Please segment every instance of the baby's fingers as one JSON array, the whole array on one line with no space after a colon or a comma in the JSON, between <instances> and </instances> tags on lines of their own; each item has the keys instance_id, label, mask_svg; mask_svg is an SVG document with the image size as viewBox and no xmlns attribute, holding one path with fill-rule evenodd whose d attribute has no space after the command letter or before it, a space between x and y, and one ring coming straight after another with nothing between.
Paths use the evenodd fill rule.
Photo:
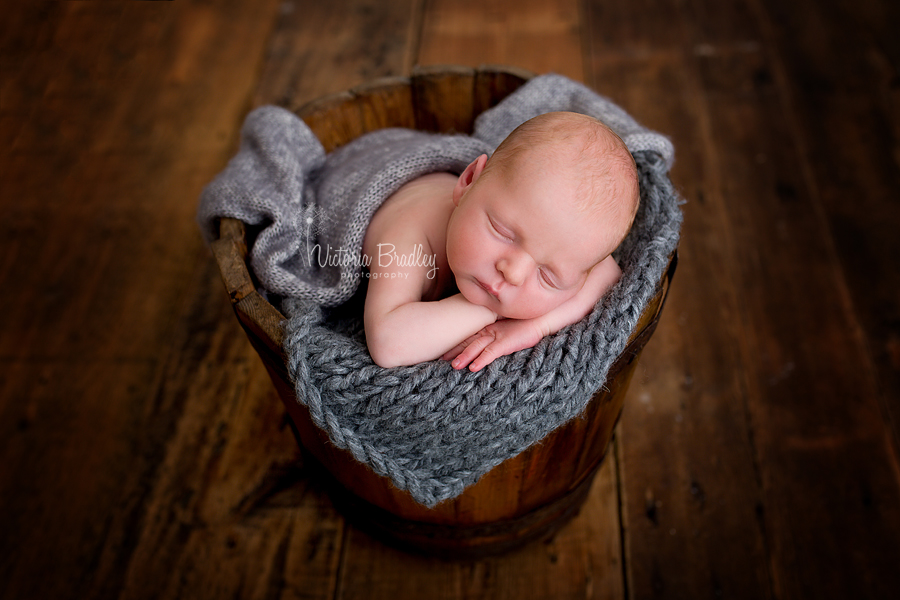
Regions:
<instances>
[{"instance_id":1,"label":"baby's fingers","mask_svg":"<svg viewBox=\"0 0 900 600\"><path fill-rule=\"evenodd\" d=\"M487 341L490 343L484 344L483 350L474 358L469 366L469 370L475 373L492 362L497 358L506 354L500 349L500 345L493 340Z\"/></svg>"},{"instance_id":2,"label":"baby's fingers","mask_svg":"<svg viewBox=\"0 0 900 600\"><path fill-rule=\"evenodd\" d=\"M443 354L441 358L448 361L452 359L461 353L469 344L480 336L480 333L477 333L462 341L454 347Z\"/></svg>"},{"instance_id":3,"label":"baby's fingers","mask_svg":"<svg viewBox=\"0 0 900 600\"><path fill-rule=\"evenodd\" d=\"M441 358L449 361L463 351L467 344L467 341L465 341L458 344L458 345L444 353Z\"/></svg>"},{"instance_id":4,"label":"baby's fingers","mask_svg":"<svg viewBox=\"0 0 900 600\"><path fill-rule=\"evenodd\" d=\"M455 369L462 369L469 365L473 360L481 355L484 348L490 344L494 340L493 336L481 334L469 339L466 346L450 364Z\"/></svg>"}]
</instances>

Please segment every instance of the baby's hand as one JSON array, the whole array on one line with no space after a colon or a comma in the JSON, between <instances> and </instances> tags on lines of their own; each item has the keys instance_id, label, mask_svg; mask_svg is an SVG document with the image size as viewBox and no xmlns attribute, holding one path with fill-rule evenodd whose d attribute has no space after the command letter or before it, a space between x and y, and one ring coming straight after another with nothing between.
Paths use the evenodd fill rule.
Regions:
<instances>
[{"instance_id":1,"label":"baby's hand","mask_svg":"<svg viewBox=\"0 0 900 600\"><path fill-rule=\"evenodd\" d=\"M520 320L512 319L504 319L488 325L477 333L464 340L442 356L444 360L452 360L452 368L461 369L469 365L469 370L473 372L477 371L489 364L497 358L536 345L549 331L545 333L542 329L537 319Z\"/></svg>"}]
</instances>

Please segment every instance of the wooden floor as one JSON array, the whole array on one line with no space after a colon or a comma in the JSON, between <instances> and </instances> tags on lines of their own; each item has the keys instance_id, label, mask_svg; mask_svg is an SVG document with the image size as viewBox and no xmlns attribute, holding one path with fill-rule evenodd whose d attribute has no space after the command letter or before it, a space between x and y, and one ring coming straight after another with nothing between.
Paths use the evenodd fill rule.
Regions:
<instances>
[{"instance_id":1,"label":"wooden floor","mask_svg":"<svg viewBox=\"0 0 900 600\"><path fill-rule=\"evenodd\" d=\"M605 0L255 0L148 2L34 2L5 5L0 52L0 283L0 598L391 598L465 599L658 598L888 599L900 591L900 112L900 4L886 0ZM578 78L621 104L644 124L671 136L678 152L672 178L687 201L678 273L662 322L641 360L610 455L580 515L552 539L503 557L475 562L440 562L388 549L346 524L303 465L273 387L237 323L193 218L200 190L234 153L242 117L253 107L270 102L290 107L377 77L408 74L414 64L506 64Z\"/></svg>"}]
</instances>

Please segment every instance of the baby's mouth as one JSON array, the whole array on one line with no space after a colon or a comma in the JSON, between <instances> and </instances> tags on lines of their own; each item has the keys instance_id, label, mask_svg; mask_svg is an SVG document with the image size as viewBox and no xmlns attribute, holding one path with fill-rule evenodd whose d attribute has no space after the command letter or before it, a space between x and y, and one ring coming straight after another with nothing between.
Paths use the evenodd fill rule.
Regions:
<instances>
[{"instance_id":1,"label":"baby's mouth","mask_svg":"<svg viewBox=\"0 0 900 600\"><path fill-rule=\"evenodd\" d=\"M495 290L491 287L487 285L480 280L476 279L477 284L488 293L498 299L499 299L499 292Z\"/></svg>"}]
</instances>

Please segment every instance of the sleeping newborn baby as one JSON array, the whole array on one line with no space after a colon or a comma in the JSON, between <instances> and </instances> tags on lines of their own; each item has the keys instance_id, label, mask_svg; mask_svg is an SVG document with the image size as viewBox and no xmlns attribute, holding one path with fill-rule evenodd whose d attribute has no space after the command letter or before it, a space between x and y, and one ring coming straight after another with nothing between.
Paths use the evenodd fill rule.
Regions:
<instances>
[{"instance_id":1,"label":"sleeping newborn baby","mask_svg":"<svg viewBox=\"0 0 900 600\"><path fill-rule=\"evenodd\" d=\"M458 176L448 173L431 173L405 184L379 207L367 229L362 249L370 269L364 316L366 340L373 361L383 367L407 365L443 357L455 368L478 371L498 357L536 345L540 339L584 318L622 274L611 254L629 231L639 203L638 175L632 157L622 140L599 120L575 113L557 112L536 116L513 131L489 158L482 154Z\"/></svg>"}]
</instances>

